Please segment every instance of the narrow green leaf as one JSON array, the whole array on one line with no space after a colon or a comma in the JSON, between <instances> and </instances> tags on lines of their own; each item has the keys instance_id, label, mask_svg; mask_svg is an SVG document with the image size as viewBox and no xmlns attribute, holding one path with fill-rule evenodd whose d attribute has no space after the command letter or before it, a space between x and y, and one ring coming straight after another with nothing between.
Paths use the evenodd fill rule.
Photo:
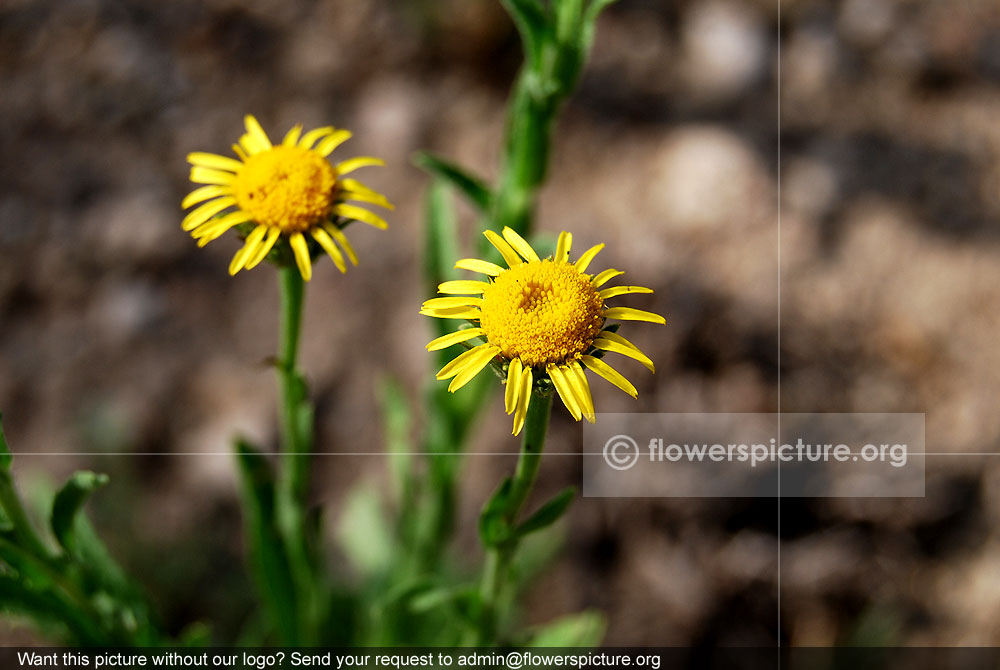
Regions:
<instances>
[{"instance_id":1,"label":"narrow green leaf","mask_svg":"<svg viewBox=\"0 0 1000 670\"><path fill-rule=\"evenodd\" d=\"M560 618L538 629L531 638L528 646L537 647L581 647L586 648L598 646L603 638L606 628L606 620L603 614L594 610L589 610Z\"/></svg>"},{"instance_id":2,"label":"narrow green leaf","mask_svg":"<svg viewBox=\"0 0 1000 670\"><path fill-rule=\"evenodd\" d=\"M482 510L479 521L479 534L484 545L488 547L497 547L509 541L512 537L510 525L507 515L510 504L510 496L513 484L512 478L508 477L503 480L500 486L487 502Z\"/></svg>"},{"instance_id":3,"label":"narrow green leaf","mask_svg":"<svg viewBox=\"0 0 1000 670\"><path fill-rule=\"evenodd\" d=\"M14 570L22 583L36 589L46 588L52 585L53 581L50 567L40 558L26 551L15 543L0 537L0 561Z\"/></svg>"},{"instance_id":4,"label":"narrow green leaf","mask_svg":"<svg viewBox=\"0 0 1000 670\"><path fill-rule=\"evenodd\" d=\"M53 502L50 523L54 536L65 551L71 555L78 556L75 530L78 515L89 497L98 489L107 484L108 480L107 475L86 471L78 471L72 475L55 497Z\"/></svg>"},{"instance_id":5,"label":"narrow green leaf","mask_svg":"<svg viewBox=\"0 0 1000 670\"><path fill-rule=\"evenodd\" d=\"M569 507L576 493L575 487L569 487L558 494L542 506L526 520L518 526L515 533L516 537L521 537L546 528L562 517Z\"/></svg>"},{"instance_id":6,"label":"narrow green leaf","mask_svg":"<svg viewBox=\"0 0 1000 670\"><path fill-rule=\"evenodd\" d=\"M18 578L0 574L0 612L28 617L36 624L61 631L61 637L78 644L89 645L100 645L108 643L108 639L100 630L95 622L77 608L52 591L38 591L28 588Z\"/></svg>"},{"instance_id":7,"label":"narrow green leaf","mask_svg":"<svg viewBox=\"0 0 1000 670\"><path fill-rule=\"evenodd\" d=\"M197 621L186 626L180 633L177 638L176 644L181 647L192 648L207 647L212 644L212 627L205 622Z\"/></svg>"},{"instance_id":8,"label":"narrow green leaf","mask_svg":"<svg viewBox=\"0 0 1000 670\"><path fill-rule=\"evenodd\" d=\"M435 178L429 186L425 200L425 230L424 269L425 289L429 296L435 294L440 283L455 276L454 264L458 260L457 237L457 221L450 193L443 178Z\"/></svg>"},{"instance_id":9,"label":"narrow green leaf","mask_svg":"<svg viewBox=\"0 0 1000 670\"><path fill-rule=\"evenodd\" d=\"M450 161L422 151L414 157L415 164L433 176L442 179L461 193L482 213L489 210L492 200L492 193L490 188L484 180L472 174L467 170Z\"/></svg>"},{"instance_id":10,"label":"narrow green leaf","mask_svg":"<svg viewBox=\"0 0 1000 670\"><path fill-rule=\"evenodd\" d=\"M2 423L2 413L0 413L0 469L9 470L12 463L13 457L5 438Z\"/></svg>"},{"instance_id":11,"label":"narrow green leaf","mask_svg":"<svg viewBox=\"0 0 1000 670\"><path fill-rule=\"evenodd\" d=\"M237 458L244 502L246 537L254 579L272 624L285 644L297 643L297 612L294 583L284 543L277 527L276 519L274 474L270 465L264 457L247 442L239 440L236 445Z\"/></svg>"},{"instance_id":12,"label":"narrow green leaf","mask_svg":"<svg viewBox=\"0 0 1000 670\"><path fill-rule=\"evenodd\" d=\"M409 600L409 608L411 612L421 614L440 607L449 605L459 598L463 597L470 589L466 587L449 586L443 587L431 588L413 595Z\"/></svg>"}]
</instances>

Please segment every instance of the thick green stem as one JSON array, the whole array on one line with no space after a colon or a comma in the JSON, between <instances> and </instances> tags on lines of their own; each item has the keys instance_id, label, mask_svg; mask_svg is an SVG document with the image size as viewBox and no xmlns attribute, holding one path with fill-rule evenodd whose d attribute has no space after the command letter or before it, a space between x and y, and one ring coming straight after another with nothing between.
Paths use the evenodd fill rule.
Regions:
<instances>
[{"instance_id":1,"label":"thick green stem","mask_svg":"<svg viewBox=\"0 0 1000 670\"><path fill-rule=\"evenodd\" d=\"M540 93L541 80L540 75L526 67L518 77L509 110L505 143L504 162L490 218L490 228L498 231L508 226L526 236L530 231L538 190L546 176L553 121L558 106L551 97Z\"/></svg>"},{"instance_id":2,"label":"thick green stem","mask_svg":"<svg viewBox=\"0 0 1000 670\"><path fill-rule=\"evenodd\" d=\"M306 514L311 473L312 425L312 410L307 398L304 381L296 368L302 313L304 282L297 268L292 266L280 268L281 319L277 372L281 398L281 419L282 463L278 483L277 500L279 528L285 542L296 588L303 629L298 640L289 642L308 643L314 634L313 625L316 621L317 587L311 559Z\"/></svg>"},{"instance_id":3,"label":"thick green stem","mask_svg":"<svg viewBox=\"0 0 1000 670\"><path fill-rule=\"evenodd\" d=\"M519 512L532 491L540 465L552 406L552 394L541 395L533 393L525 419L523 442L504 511L505 522L512 533L516 526ZM484 568L480 589L483 606L483 613L477 643L482 646L495 642L499 606L509 574L510 566L517 548L516 538L488 551Z\"/></svg>"},{"instance_id":4,"label":"thick green stem","mask_svg":"<svg viewBox=\"0 0 1000 670\"><path fill-rule=\"evenodd\" d=\"M292 500L302 500L306 494L308 486L309 458L298 455L305 451L302 421L300 417L301 407L305 401L302 380L296 369L304 290L304 282L296 267L282 267L280 273L281 317L279 347L278 378L281 395L281 434L285 465L284 473L285 487Z\"/></svg>"}]
</instances>

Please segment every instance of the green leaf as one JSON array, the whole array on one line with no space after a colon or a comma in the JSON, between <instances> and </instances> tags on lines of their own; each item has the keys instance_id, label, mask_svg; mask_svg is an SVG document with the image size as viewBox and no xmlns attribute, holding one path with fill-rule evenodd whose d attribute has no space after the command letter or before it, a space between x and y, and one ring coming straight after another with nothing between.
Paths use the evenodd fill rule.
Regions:
<instances>
[{"instance_id":1,"label":"green leaf","mask_svg":"<svg viewBox=\"0 0 1000 670\"><path fill-rule=\"evenodd\" d=\"M107 644L109 640L100 630L95 622L66 599L51 591L39 591L26 587L19 578L0 574L0 612L28 617L36 624L60 630L62 638L68 636L70 640L78 644L91 645Z\"/></svg>"},{"instance_id":2,"label":"green leaf","mask_svg":"<svg viewBox=\"0 0 1000 670\"><path fill-rule=\"evenodd\" d=\"M586 648L598 646L603 638L606 628L606 620L603 614L594 610L589 610L560 618L540 628L532 635L528 646L535 647L582 647Z\"/></svg>"},{"instance_id":3,"label":"green leaf","mask_svg":"<svg viewBox=\"0 0 1000 670\"><path fill-rule=\"evenodd\" d=\"M0 469L9 470L11 466L13 458L12 454L6 441L2 425L2 414L0 414Z\"/></svg>"},{"instance_id":4,"label":"green leaf","mask_svg":"<svg viewBox=\"0 0 1000 670\"><path fill-rule=\"evenodd\" d=\"M425 221L424 278L427 292L432 295L437 292L438 284L455 276L454 263L458 260L457 239L457 221L451 196L444 180L436 177L429 186L425 201Z\"/></svg>"},{"instance_id":5,"label":"green leaf","mask_svg":"<svg viewBox=\"0 0 1000 670\"><path fill-rule=\"evenodd\" d=\"M459 598L464 596L470 589L466 587L451 586L443 587L431 588L413 595L409 598L409 610L415 613L423 613L444 606L449 605Z\"/></svg>"},{"instance_id":6,"label":"green leaf","mask_svg":"<svg viewBox=\"0 0 1000 670\"><path fill-rule=\"evenodd\" d=\"M548 527L560 518L568 509L576 493L575 487L568 487L546 503L527 519L518 526L515 533L516 537L521 537Z\"/></svg>"},{"instance_id":7,"label":"green leaf","mask_svg":"<svg viewBox=\"0 0 1000 670\"><path fill-rule=\"evenodd\" d=\"M415 164L433 176L441 179L463 194L482 214L488 211L491 205L493 196L490 188L484 180L472 174L467 170L450 161L422 151L414 157Z\"/></svg>"},{"instance_id":8,"label":"green leaf","mask_svg":"<svg viewBox=\"0 0 1000 670\"><path fill-rule=\"evenodd\" d=\"M176 644L181 647L194 648L211 646L212 642L212 630L210 626L204 622L196 621L183 628L177 638Z\"/></svg>"},{"instance_id":9,"label":"green leaf","mask_svg":"<svg viewBox=\"0 0 1000 670\"><path fill-rule=\"evenodd\" d=\"M383 572L391 565L395 548L391 529L381 506L382 502L378 492L380 488L371 482L361 482L349 495L339 524L337 536L340 544L352 565L363 575L369 577Z\"/></svg>"},{"instance_id":10,"label":"green leaf","mask_svg":"<svg viewBox=\"0 0 1000 670\"><path fill-rule=\"evenodd\" d=\"M51 586L53 582L50 568L43 560L20 547L16 543L0 537L0 560L15 571L23 584L39 589Z\"/></svg>"},{"instance_id":11,"label":"green leaf","mask_svg":"<svg viewBox=\"0 0 1000 670\"><path fill-rule=\"evenodd\" d=\"M107 475L86 471L78 471L72 475L55 497L52 507L50 522L53 533L59 543L70 555L79 556L76 538L76 532L78 516L83 506L91 495L97 490L107 484L108 479Z\"/></svg>"},{"instance_id":12,"label":"green leaf","mask_svg":"<svg viewBox=\"0 0 1000 670\"><path fill-rule=\"evenodd\" d=\"M277 527L274 473L270 465L264 457L247 442L239 440L236 445L237 457L244 504L246 533L253 575L272 624L285 644L297 643L297 612L294 583L285 546Z\"/></svg>"},{"instance_id":13,"label":"green leaf","mask_svg":"<svg viewBox=\"0 0 1000 670\"><path fill-rule=\"evenodd\" d=\"M508 477L503 480L500 486L487 502L481 513L479 521L479 534L484 545L493 548L498 547L508 542L512 537L511 529L507 516L509 505L509 498L513 484L512 478Z\"/></svg>"}]
</instances>

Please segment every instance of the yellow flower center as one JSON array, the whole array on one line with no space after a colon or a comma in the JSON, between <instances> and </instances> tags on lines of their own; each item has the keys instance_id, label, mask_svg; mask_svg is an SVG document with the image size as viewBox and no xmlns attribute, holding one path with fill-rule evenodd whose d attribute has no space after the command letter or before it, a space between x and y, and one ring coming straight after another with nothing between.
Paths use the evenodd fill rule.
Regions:
<instances>
[{"instance_id":1,"label":"yellow flower center","mask_svg":"<svg viewBox=\"0 0 1000 670\"><path fill-rule=\"evenodd\" d=\"M237 174L233 184L234 195L241 210L249 212L259 224L280 228L284 232L302 232L308 230L331 215L337 182L337 173L327 160L315 152L296 146L277 146L249 157Z\"/></svg>"},{"instance_id":2,"label":"yellow flower center","mask_svg":"<svg viewBox=\"0 0 1000 670\"><path fill-rule=\"evenodd\" d=\"M603 325L603 302L591 283L590 277L580 272L571 264L547 259L524 263L502 272L484 292L480 322L490 343L500 347L507 358L519 357L524 365L534 366L562 362L579 357L590 347Z\"/></svg>"}]
</instances>

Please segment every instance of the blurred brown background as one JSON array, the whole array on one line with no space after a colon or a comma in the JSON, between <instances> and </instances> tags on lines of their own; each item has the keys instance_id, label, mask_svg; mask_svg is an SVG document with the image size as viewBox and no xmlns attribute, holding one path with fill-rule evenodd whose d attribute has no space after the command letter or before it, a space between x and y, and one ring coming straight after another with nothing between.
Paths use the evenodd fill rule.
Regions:
<instances>
[{"instance_id":1,"label":"blurred brown background","mask_svg":"<svg viewBox=\"0 0 1000 670\"><path fill-rule=\"evenodd\" d=\"M494 176L506 94L520 60L518 37L494 0L170 0L5 0L0 7L0 403L13 449L27 454L16 461L22 486L34 491L82 466L109 472L114 480L93 505L97 522L114 550L151 590L172 631L197 618L212 619L220 639L233 639L252 605L240 563L240 525L228 440L237 432L275 445L274 379L264 363L275 347L277 289L267 267L229 278L225 269L239 242L227 237L200 251L179 227L189 150L224 152L241 131L242 114L255 113L273 137L294 124L348 126L356 135L343 152L383 156L390 166L363 176L398 205L389 230L351 229L362 264L344 276L322 262L308 290L303 358L318 405L321 451L381 452L374 387L381 375L396 374L416 399L429 367L420 280L421 196L428 179L408 162L414 150L431 149ZM580 247L606 241L599 265L626 268L630 282L655 287L656 296L628 303L666 314L669 326L629 328L629 336L657 361L656 377L623 362L640 391L639 403L595 382L598 407L610 411L776 411L793 411L926 411L929 452L992 453L1000 448L1000 249L1000 4L994 0L785 0L647 0L620 0L602 17L590 66L557 131L550 181L540 207L540 234L571 228ZM784 500L765 499L580 500L572 510L566 547L526 601L532 623L592 605L610 615L607 644L920 644L1000 644L1000 457L955 455L928 458L926 499ZM383 457L321 457L315 494L334 508L351 485L385 478ZM460 545L475 554L474 519L485 495L512 465L510 456L477 456L467 459ZM509 452L514 444L499 401L490 405L475 442L477 451ZM540 494L580 480L577 459L556 456L544 461ZM549 450L579 450L581 428L557 410ZM8 643L35 638L0 622L0 639ZM78 456L99 451L201 455Z\"/></svg>"}]
</instances>

